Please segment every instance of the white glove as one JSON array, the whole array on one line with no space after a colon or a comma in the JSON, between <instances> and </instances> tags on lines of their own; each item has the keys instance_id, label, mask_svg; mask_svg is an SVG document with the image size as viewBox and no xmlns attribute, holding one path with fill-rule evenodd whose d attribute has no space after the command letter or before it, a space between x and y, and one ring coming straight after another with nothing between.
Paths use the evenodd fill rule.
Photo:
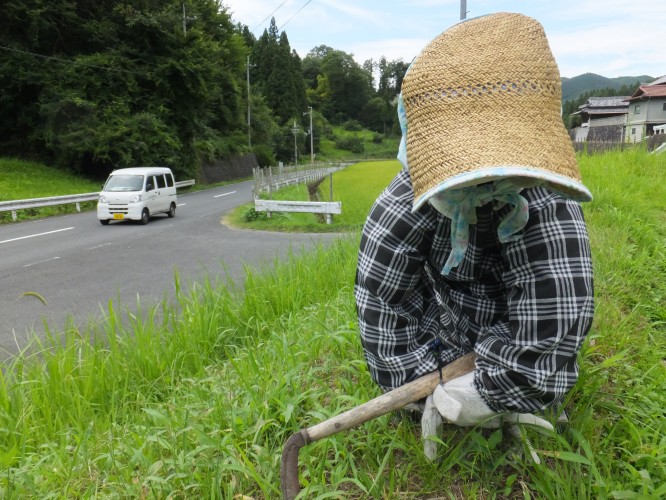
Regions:
<instances>
[{"instance_id":1,"label":"white glove","mask_svg":"<svg viewBox=\"0 0 666 500\"><path fill-rule=\"evenodd\" d=\"M487 427L498 427L502 424L498 413L489 408L476 389L473 384L474 372L470 372L443 384L438 385L433 394L433 401L438 411L447 421L460 426L474 426L482 423Z\"/></svg>"},{"instance_id":2,"label":"white glove","mask_svg":"<svg viewBox=\"0 0 666 500\"><path fill-rule=\"evenodd\" d=\"M442 416L451 423L461 426L469 426L478 425L489 428L499 428L503 423L516 424L526 424L540 426L554 431L552 424L544 419L532 414L509 412L500 414L489 408L478 392L473 383L474 379L474 371L454 379L442 385L438 385L433 394L433 402Z\"/></svg>"}]
</instances>

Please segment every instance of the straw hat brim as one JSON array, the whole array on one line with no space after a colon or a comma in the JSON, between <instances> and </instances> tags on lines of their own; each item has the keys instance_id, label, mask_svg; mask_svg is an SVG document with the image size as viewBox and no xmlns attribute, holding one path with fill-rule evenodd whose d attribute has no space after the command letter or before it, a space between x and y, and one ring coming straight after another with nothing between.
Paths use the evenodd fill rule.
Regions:
<instances>
[{"instance_id":1,"label":"straw hat brim","mask_svg":"<svg viewBox=\"0 0 666 500\"><path fill-rule=\"evenodd\" d=\"M415 207L421 205L430 196L445 189L459 188L512 176L539 179L568 197L582 201L591 199L590 191L582 184L572 143L561 119L561 82L558 68L550 50L543 28L536 20L520 14L499 13L468 20L452 27L430 42L413 62L404 78L402 89L406 120L406 158L415 195Z\"/></svg>"},{"instance_id":2,"label":"straw hat brim","mask_svg":"<svg viewBox=\"0 0 666 500\"><path fill-rule=\"evenodd\" d=\"M523 166L497 166L479 169L473 172L464 172L448 179L436 185L415 198L412 211L416 211L435 194L446 190L461 189L489 182L510 178L514 179L516 185L532 186L538 184L543 184L556 193L573 200L581 202L592 201L592 195L585 185L568 177L551 172Z\"/></svg>"}]
</instances>

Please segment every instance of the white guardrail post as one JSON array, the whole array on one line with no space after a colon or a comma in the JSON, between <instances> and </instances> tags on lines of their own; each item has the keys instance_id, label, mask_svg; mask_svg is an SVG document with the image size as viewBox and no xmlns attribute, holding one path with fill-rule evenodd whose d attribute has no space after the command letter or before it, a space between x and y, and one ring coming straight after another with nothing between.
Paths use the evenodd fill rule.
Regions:
<instances>
[{"instance_id":1,"label":"white guardrail post","mask_svg":"<svg viewBox=\"0 0 666 500\"><path fill-rule=\"evenodd\" d=\"M80 203L84 202L97 200L99 196L99 192L81 194L49 197L20 200L15 200L0 202L0 212L12 211L12 220L17 221L17 211L24 209L35 208L68 204L75 204L77 211L80 212ZM190 186L196 184L193 179L174 183L176 188Z\"/></svg>"}]
</instances>

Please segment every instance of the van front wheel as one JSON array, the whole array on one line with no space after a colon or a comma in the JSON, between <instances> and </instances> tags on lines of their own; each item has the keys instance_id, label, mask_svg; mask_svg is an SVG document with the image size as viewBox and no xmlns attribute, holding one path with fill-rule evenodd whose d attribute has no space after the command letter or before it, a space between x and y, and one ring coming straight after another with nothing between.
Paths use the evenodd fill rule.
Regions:
<instances>
[{"instance_id":1,"label":"van front wheel","mask_svg":"<svg viewBox=\"0 0 666 500\"><path fill-rule=\"evenodd\" d=\"M175 216L176 210L176 204L172 202L168 211L167 214L169 218L173 218Z\"/></svg>"},{"instance_id":2,"label":"van front wheel","mask_svg":"<svg viewBox=\"0 0 666 500\"><path fill-rule=\"evenodd\" d=\"M150 216L147 208L144 208L142 212L140 222L142 225L146 225L149 221Z\"/></svg>"}]
</instances>

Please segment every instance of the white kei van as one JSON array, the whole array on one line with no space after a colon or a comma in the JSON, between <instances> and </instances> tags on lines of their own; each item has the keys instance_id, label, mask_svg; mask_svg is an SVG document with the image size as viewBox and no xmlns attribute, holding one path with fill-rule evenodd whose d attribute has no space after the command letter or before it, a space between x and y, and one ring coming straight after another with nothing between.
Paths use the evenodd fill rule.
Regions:
<instances>
[{"instance_id":1,"label":"white kei van","mask_svg":"<svg viewBox=\"0 0 666 500\"><path fill-rule=\"evenodd\" d=\"M170 218L175 216L177 199L174 178L170 169L163 167L137 167L120 169L112 172L106 182L100 194L97 206L97 216L102 225L106 225L113 220L136 220L146 225L153 214L166 213Z\"/></svg>"}]
</instances>

